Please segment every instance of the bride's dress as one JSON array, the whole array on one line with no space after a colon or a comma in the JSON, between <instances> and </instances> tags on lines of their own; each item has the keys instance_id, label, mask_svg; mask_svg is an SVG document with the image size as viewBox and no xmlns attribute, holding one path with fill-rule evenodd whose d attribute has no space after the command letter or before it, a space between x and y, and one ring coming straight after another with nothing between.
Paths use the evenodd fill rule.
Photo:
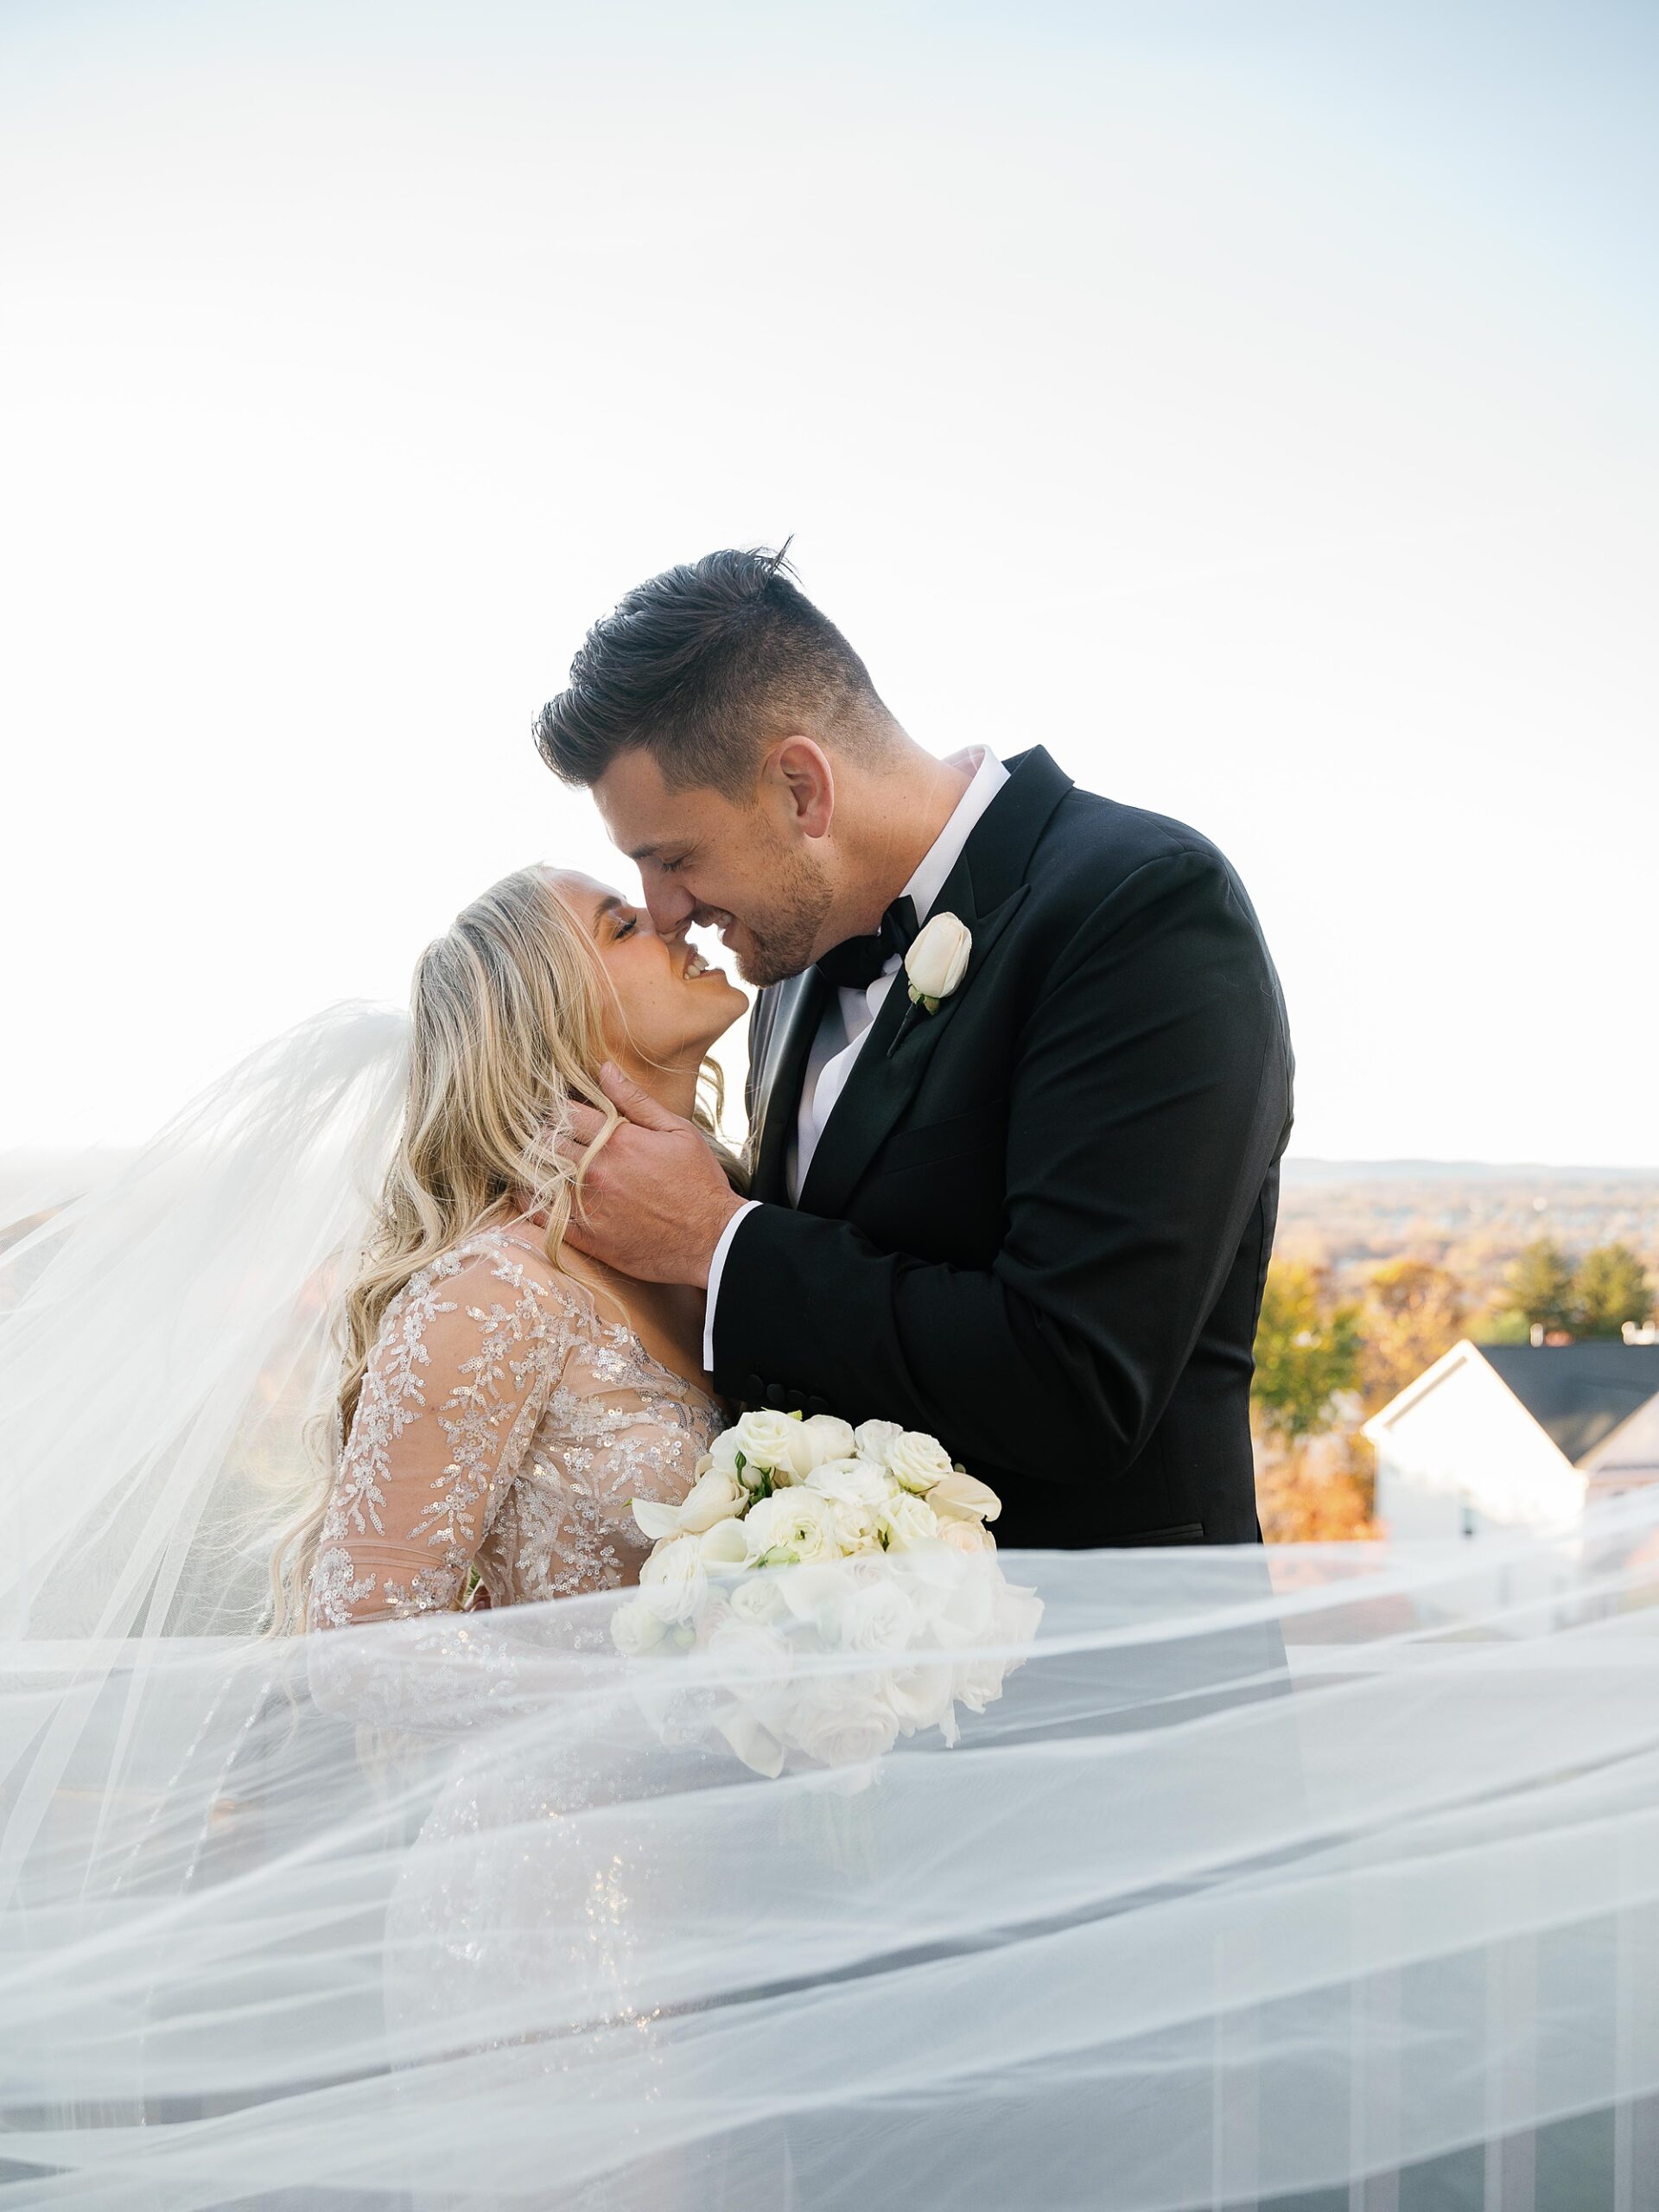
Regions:
<instances>
[{"instance_id":1,"label":"bride's dress","mask_svg":"<svg viewBox=\"0 0 1659 2212\"><path fill-rule=\"evenodd\" d=\"M650 1547L630 1512L633 1497L677 1503L721 1421L711 1399L654 1359L623 1319L606 1318L591 1293L552 1267L533 1230L497 1227L478 1233L418 1272L391 1303L372 1355L321 1531L311 1595L314 1621L327 1627L455 1607L474 1563L491 1607L598 1592L634 1580Z\"/></svg>"},{"instance_id":2,"label":"bride's dress","mask_svg":"<svg viewBox=\"0 0 1659 2212\"><path fill-rule=\"evenodd\" d=\"M311 1593L316 1624L342 1629L384 1617L454 1612L474 1565L490 1610L602 1592L634 1581L650 1548L630 1510L634 1497L677 1503L721 1422L711 1398L656 1360L623 1319L607 1317L587 1288L554 1268L532 1230L513 1227L480 1231L418 1272L390 1305L373 1349L322 1527ZM575 1757L555 1732L539 1735L512 1765L468 1760L461 1730L454 1775L426 1817L389 1901L385 1951L386 2012L397 2035L461 2056L518 2042L532 2071L559 2074L562 2037L500 2032L503 2018L530 2018L556 1987L572 2014L599 2024L627 2017L637 1917L664 1880L634 1846L596 1870L579 1848L571 1818L611 1794L605 1762ZM331 1681L337 1708L425 1731L451 1726L454 1715L423 1710L421 1675L398 1662L375 1668L371 1642ZM601 1910L585 1904L597 1878Z\"/></svg>"}]
</instances>

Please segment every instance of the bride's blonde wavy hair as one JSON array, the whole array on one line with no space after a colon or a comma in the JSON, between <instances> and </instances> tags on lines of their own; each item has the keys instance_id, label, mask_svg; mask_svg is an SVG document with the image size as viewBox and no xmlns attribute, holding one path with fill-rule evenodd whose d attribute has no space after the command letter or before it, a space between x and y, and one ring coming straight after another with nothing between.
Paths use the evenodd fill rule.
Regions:
<instances>
[{"instance_id":1,"label":"bride's blonde wavy hair","mask_svg":"<svg viewBox=\"0 0 1659 2212\"><path fill-rule=\"evenodd\" d=\"M546 1253L556 1268L585 1167L620 1118L598 1084L599 1070L611 1052L605 1035L607 1014L626 1017L593 943L556 893L551 870L538 865L520 869L485 891L421 957L413 976L409 1073L397 1148L365 1235L349 1271L335 1312L341 1363L328 1459L348 1436L372 1350L390 1303L421 1268L528 1197L527 1211L546 1214ZM315 1496L279 1539L272 1560L273 1634L304 1625L309 1583L332 1483L332 1463ZM739 1171L717 1135L724 1092L717 1064L704 1060L695 1117L732 1175ZM555 1147L574 1101L601 1111L606 1125L580 1163L568 1163Z\"/></svg>"}]
</instances>

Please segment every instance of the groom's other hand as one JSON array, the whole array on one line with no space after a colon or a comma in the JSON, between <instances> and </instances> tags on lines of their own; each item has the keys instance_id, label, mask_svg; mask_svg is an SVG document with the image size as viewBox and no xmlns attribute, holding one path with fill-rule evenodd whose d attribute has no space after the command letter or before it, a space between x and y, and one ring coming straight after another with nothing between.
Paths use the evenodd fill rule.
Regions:
<instances>
[{"instance_id":1,"label":"groom's other hand","mask_svg":"<svg viewBox=\"0 0 1659 2212\"><path fill-rule=\"evenodd\" d=\"M703 1136L691 1122L669 1112L609 1062L601 1070L601 1086L623 1118L607 1142L589 1163L567 1234L575 1248L634 1280L707 1287L712 1258L726 1224L744 1203L732 1189ZM571 1141L561 1146L567 1158L576 1161L606 1125L601 1113L577 1103L568 1109Z\"/></svg>"}]
</instances>

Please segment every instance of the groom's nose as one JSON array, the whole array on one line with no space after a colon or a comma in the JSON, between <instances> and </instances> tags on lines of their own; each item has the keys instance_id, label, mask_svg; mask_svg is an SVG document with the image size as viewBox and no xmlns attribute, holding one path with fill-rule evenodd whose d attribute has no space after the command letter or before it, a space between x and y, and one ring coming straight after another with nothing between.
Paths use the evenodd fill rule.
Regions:
<instances>
[{"instance_id":1,"label":"groom's nose","mask_svg":"<svg viewBox=\"0 0 1659 2212\"><path fill-rule=\"evenodd\" d=\"M671 880L659 880L644 887L646 907L653 927L660 936L670 937L683 932L696 909L696 900Z\"/></svg>"}]
</instances>

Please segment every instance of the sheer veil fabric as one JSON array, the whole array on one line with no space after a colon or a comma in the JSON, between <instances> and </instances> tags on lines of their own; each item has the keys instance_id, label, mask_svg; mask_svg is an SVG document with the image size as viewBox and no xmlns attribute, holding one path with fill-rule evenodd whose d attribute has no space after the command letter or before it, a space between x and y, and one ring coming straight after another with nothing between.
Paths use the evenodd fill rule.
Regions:
<instances>
[{"instance_id":1,"label":"sheer veil fabric","mask_svg":"<svg viewBox=\"0 0 1659 2212\"><path fill-rule=\"evenodd\" d=\"M709 1725L721 1699L794 1671L850 1700L896 1695L890 1655L768 1643L623 1657L609 1637L615 1594L259 1638L265 1546L302 1477L304 1421L327 1394L322 1293L389 1147L402 1072L399 1018L338 1009L245 1064L103 1192L0 1260L6 1652L0 1690L0 2037L4 2087L0 2170L20 2204L148 2212L226 2207L836 2208L1162 2209L1391 2202L1392 2176L1446 2175L1448 2206L1523 2168L1536 2206L1651 2205L1659 2157L1659 1495L1634 1492L1559 1537L1444 1547L1003 1554L1000 1569L1043 1601L1001 1697L963 1714L956 1747L920 1729L872 1765L751 1774Z\"/></svg>"}]
</instances>

